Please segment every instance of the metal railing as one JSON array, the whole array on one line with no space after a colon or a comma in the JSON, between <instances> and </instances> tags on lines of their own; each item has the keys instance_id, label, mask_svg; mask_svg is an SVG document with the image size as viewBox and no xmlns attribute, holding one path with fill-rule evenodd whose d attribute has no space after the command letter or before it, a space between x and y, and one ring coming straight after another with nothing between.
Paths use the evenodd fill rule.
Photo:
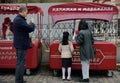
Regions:
<instances>
[{"instance_id":1,"label":"metal railing","mask_svg":"<svg viewBox=\"0 0 120 83\"><path fill-rule=\"evenodd\" d=\"M118 35L118 21L116 20L114 20L111 22L95 21L87 21L88 23L88 25L93 34L93 35L96 41L97 40L108 41L112 41L116 42L120 40L120 37ZM64 23L58 23L54 26L52 26L48 24L43 24L43 26L41 30L42 30L42 39L44 43L44 45L48 50L49 48L50 43L57 40L61 41L62 40L62 36L64 31L68 31L70 35L69 39L72 41L72 39L74 31L75 23L73 22L66 22ZM38 37L38 28L36 25L35 31L31 33L30 34L33 39L37 39Z\"/></svg>"},{"instance_id":2,"label":"metal railing","mask_svg":"<svg viewBox=\"0 0 120 83\"><path fill-rule=\"evenodd\" d=\"M88 25L93 34L93 35L95 39L95 40L102 41L111 41L115 42L119 39L118 32L118 22L117 20L113 20L112 22L96 21L87 21L88 23ZM68 31L70 34L69 40L70 39L72 41L73 34L74 30L74 26L75 26L73 22L70 22L66 23L58 23L53 27L54 26L50 26L47 24L43 24L42 33L42 38L45 42L46 40L46 45L51 45L49 44L54 41L59 40L61 41L62 39L62 34L64 31ZM48 47L50 46L46 46Z\"/></svg>"}]
</instances>

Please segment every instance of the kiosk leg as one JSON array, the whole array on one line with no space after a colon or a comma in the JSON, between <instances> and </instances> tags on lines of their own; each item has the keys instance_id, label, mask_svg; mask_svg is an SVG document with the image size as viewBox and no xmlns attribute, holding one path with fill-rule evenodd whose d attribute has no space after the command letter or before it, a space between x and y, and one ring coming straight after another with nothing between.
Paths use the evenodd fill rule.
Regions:
<instances>
[{"instance_id":1,"label":"kiosk leg","mask_svg":"<svg viewBox=\"0 0 120 83\"><path fill-rule=\"evenodd\" d=\"M57 76L58 70L53 70L53 75L56 76Z\"/></svg>"},{"instance_id":2,"label":"kiosk leg","mask_svg":"<svg viewBox=\"0 0 120 83\"><path fill-rule=\"evenodd\" d=\"M113 75L113 71L112 70L108 70L107 75L108 77L112 77Z\"/></svg>"},{"instance_id":3,"label":"kiosk leg","mask_svg":"<svg viewBox=\"0 0 120 83\"><path fill-rule=\"evenodd\" d=\"M26 74L29 75L31 74L30 69L26 69Z\"/></svg>"}]
</instances>

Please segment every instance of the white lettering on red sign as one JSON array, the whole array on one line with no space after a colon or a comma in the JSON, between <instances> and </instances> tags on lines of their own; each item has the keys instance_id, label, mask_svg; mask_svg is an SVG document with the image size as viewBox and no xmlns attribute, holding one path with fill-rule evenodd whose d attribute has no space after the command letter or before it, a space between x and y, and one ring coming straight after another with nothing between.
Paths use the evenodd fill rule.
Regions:
<instances>
[{"instance_id":1,"label":"white lettering on red sign","mask_svg":"<svg viewBox=\"0 0 120 83\"><path fill-rule=\"evenodd\" d=\"M6 51L8 52L0 52L0 56L3 55L16 55L16 52L10 52Z\"/></svg>"},{"instance_id":2,"label":"white lettering on red sign","mask_svg":"<svg viewBox=\"0 0 120 83\"><path fill-rule=\"evenodd\" d=\"M92 63L99 63L101 59L102 58L93 58L93 59L89 61ZM74 63L80 62L80 57L73 57L72 60L73 64Z\"/></svg>"},{"instance_id":3,"label":"white lettering on red sign","mask_svg":"<svg viewBox=\"0 0 120 83\"><path fill-rule=\"evenodd\" d=\"M19 7L13 6L1 6L0 9L3 10L19 10Z\"/></svg>"},{"instance_id":4,"label":"white lettering on red sign","mask_svg":"<svg viewBox=\"0 0 120 83\"><path fill-rule=\"evenodd\" d=\"M77 12L82 11L113 11L113 7L97 7L99 8L93 7L89 7L91 8L53 8L52 11L56 12L60 12L61 11L65 12L70 11L68 12L72 11L70 12L75 11L79 11Z\"/></svg>"},{"instance_id":5,"label":"white lettering on red sign","mask_svg":"<svg viewBox=\"0 0 120 83\"><path fill-rule=\"evenodd\" d=\"M96 56L98 56L90 60L90 63L94 64L94 63L98 64L102 64L101 63L105 57L103 53L100 49L95 50L97 51L97 52ZM75 46L75 50L74 50L72 59L73 63L79 63L80 61L80 52L78 48L77 50Z\"/></svg>"},{"instance_id":6,"label":"white lettering on red sign","mask_svg":"<svg viewBox=\"0 0 120 83\"><path fill-rule=\"evenodd\" d=\"M12 45L11 47L0 47L1 50L11 50L12 49Z\"/></svg>"},{"instance_id":7,"label":"white lettering on red sign","mask_svg":"<svg viewBox=\"0 0 120 83\"><path fill-rule=\"evenodd\" d=\"M7 56L2 55L4 56L0 56L0 60L9 60L16 59L16 58L15 54L14 56L11 55L10 57L9 55Z\"/></svg>"}]
</instances>

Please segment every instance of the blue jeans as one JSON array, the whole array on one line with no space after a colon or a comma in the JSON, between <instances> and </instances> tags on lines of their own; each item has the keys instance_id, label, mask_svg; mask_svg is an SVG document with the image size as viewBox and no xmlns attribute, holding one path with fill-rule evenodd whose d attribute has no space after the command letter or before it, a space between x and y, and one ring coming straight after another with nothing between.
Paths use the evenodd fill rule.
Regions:
<instances>
[{"instance_id":1,"label":"blue jeans","mask_svg":"<svg viewBox=\"0 0 120 83\"><path fill-rule=\"evenodd\" d=\"M15 78L15 83L23 83L24 82L24 78L23 77L25 69L26 59L26 54L27 50L20 49L16 49L16 54L17 58L16 61L17 59L16 64Z\"/></svg>"}]
</instances>

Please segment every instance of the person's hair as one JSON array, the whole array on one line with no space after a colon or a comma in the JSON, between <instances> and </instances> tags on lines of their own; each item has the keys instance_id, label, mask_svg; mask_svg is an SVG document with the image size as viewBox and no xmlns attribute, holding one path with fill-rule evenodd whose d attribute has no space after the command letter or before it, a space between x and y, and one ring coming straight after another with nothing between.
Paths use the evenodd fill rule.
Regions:
<instances>
[{"instance_id":1,"label":"person's hair","mask_svg":"<svg viewBox=\"0 0 120 83\"><path fill-rule=\"evenodd\" d=\"M69 33L67 32L63 32L63 34L62 45L68 45Z\"/></svg>"},{"instance_id":2,"label":"person's hair","mask_svg":"<svg viewBox=\"0 0 120 83\"><path fill-rule=\"evenodd\" d=\"M21 5L18 11L20 13L27 10L27 7L22 5L22 7Z\"/></svg>"},{"instance_id":3,"label":"person's hair","mask_svg":"<svg viewBox=\"0 0 120 83\"><path fill-rule=\"evenodd\" d=\"M78 28L79 31L82 30L88 29L88 24L85 20L81 20L79 23Z\"/></svg>"}]
</instances>

